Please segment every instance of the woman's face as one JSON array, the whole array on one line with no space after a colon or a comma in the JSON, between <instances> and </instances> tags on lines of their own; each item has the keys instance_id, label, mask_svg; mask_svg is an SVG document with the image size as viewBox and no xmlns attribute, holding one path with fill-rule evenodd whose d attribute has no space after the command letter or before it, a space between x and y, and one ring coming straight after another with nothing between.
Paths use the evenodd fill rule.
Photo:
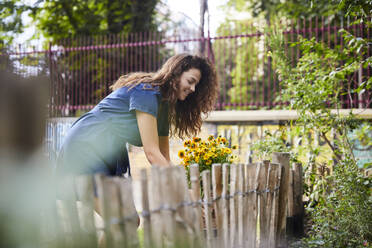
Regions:
<instances>
[{"instance_id":1,"label":"woman's face","mask_svg":"<svg viewBox=\"0 0 372 248\"><path fill-rule=\"evenodd\" d=\"M195 91L196 86L199 82L201 77L201 73L199 69L192 68L187 71L183 72L180 77L179 86L177 92L177 98L182 101L186 99L187 96Z\"/></svg>"}]
</instances>

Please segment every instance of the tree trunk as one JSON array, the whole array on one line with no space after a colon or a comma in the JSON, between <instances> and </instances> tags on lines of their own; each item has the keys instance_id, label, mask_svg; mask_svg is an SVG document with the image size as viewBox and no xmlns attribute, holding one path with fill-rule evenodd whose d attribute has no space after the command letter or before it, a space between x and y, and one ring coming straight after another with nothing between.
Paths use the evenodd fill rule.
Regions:
<instances>
[{"instance_id":1,"label":"tree trunk","mask_svg":"<svg viewBox=\"0 0 372 248\"><path fill-rule=\"evenodd\" d=\"M208 4L207 1L209 0L200 0L200 31L199 29L200 34L200 38L199 55L202 56L203 56L205 52L205 48L204 31L204 26L205 14L208 8Z\"/></svg>"}]
</instances>

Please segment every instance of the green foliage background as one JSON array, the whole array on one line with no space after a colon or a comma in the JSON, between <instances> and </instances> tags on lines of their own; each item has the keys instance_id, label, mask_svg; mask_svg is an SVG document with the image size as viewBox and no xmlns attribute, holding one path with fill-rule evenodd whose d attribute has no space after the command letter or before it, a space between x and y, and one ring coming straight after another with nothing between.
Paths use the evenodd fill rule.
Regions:
<instances>
[{"instance_id":1,"label":"green foliage background","mask_svg":"<svg viewBox=\"0 0 372 248\"><path fill-rule=\"evenodd\" d=\"M304 134L315 130L332 150L332 158L325 167L331 173L321 173L322 166L315 161L318 151L310 145L308 151L311 155L304 165L305 173L306 193L309 198L307 209L312 217L313 224L307 238L298 247L365 247L372 243L371 229L372 231L372 200L371 193L372 181L364 175L357 165L357 161L353 153L349 133L355 129L362 131L370 130L361 126L362 122L352 114L346 115L331 112L331 107L337 110L342 107L339 96L346 93L342 89L349 76L360 68L366 68L370 65L371 59L368 55L368 45L371 41L361 37L357 37L343 29L342 33L345 45L342 50L338 47L330 47L324 43L311 39L300 38L294 45L299 47L302 55L293 67L284 52L284 44L283 30L277 27L271 30L269 41L272 50L270 54L275 62L276 68L282 80L283 89L282 94L283 99L289 102L289 108L298 111L299 118L296 124L301 126ZM366 16L371 14L372 5L366 10L364 5L353 2L340 1L335 11L339 11L357 17L356 23L365 22L370 25ZM269 135L265 140L256 144L256 149L266 153L285 148L284 143L280 137L273 137ZM372 88L371 79L364 77L361 84L349 89L349 93L364 92ZM334 130L334 137L332 143L327 134ZM292 159L296 161L296 153L292 153Z\"/></svg>"},{"instance_id":2,"label":"green foliage background","mask_svg":"<svg viewBox=\"0 0 372 248\"><path fill-rule=\"evenodd\" d=\"M46 38L50 38L56 40L71 36L83 36L105 34L117 34L123 32L138 32L152 30L156 29L154 20L155 12L155 7L158 2L157 0L145 0L141 1L119 0L73 0L69 1L63 0L45 0L40 2L37 6L32 8L31 15L36 22L38 28Z\"/></svg>"}]
</instances>

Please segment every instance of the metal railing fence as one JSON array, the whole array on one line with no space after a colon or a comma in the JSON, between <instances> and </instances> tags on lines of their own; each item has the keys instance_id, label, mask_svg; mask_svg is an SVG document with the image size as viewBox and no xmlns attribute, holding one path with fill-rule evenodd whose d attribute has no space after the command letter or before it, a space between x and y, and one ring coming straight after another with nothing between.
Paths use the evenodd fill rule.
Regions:
<instances>
[{"instance_id":1,"label":"metal railing fence","mask_svg":"<svg viewBox=\"0 0 372 248\"><path fill-rule=\"evenodd\" d=\"M220 93L215 110L237 110L282 108L286 103L280 101L280 94L281 86L276 73L273 69L271 58L266 55L270 49L265 40L266 35L265 30L266 24L247 21L245 24L227 24L219 29L216 36L200 38L197 33L186 30L181 30L172 35L159 32L150 32L88 37L68 38L51 43L47 49L29 49L21 45L10 49L0 55L0 65L9 67L18 74L25 76L44 75L50 78L50 90L49 117L56 117L77 116L90 109L109 93L109 86L121 75L136 71L155 71L162 65L165 60L174 54L182 52L197 53L200 45L204 43L207 56L214 62L220 83ZM286 53L294 65L301 55L299 49L295 46L290 46L291 42L297 41L300 35L306 38L315 38L333 48L342 49L344 41L338 31L343 28L355 35L370 39L371 28L363 24L353 24L349 21L340 19L314 18L306 20L299 20L288 22L287 30L284 34L286 41ZM370 77L370 67L364 68L350 76L348 81L345 85L345 94L341 96L343 108L371 107L371 90L360 94L351 91L359 86L360 81ZM369 50L367 56L371 56Z\"/></svg>"}]
</instances>

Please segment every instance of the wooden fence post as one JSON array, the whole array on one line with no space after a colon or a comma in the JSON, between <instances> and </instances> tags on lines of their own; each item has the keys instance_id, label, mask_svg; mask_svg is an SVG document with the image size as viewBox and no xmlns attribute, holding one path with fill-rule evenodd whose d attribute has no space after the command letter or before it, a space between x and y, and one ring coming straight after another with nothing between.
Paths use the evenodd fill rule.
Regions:
<instances>
[{"instance_id":1,"label":"wooden fence post","mask_svg":"<svg viewBox=\"0 0 372 248\"><path fill-rule=\"evenodd\" d=\"M192 164L190 167L190 171L191 191L191 195L192 201L197 203L196 205L195 203L196 211L197 218L195 229L197 233L201 233L203 232L203 225L201 208L199 204L201 200L200 182L200 178L199 165L197 164ZM204 235L202 233L201 237ZM198 222L199 224L198 226L197 224Z\"/></svg>"},{"instance_id":2,"label":"wooden fence post","mask_svg":"<svg viewBox=\"0 0 372 248\"><path fill-rule=\"evenodd\" d=\"M160 168L157 166L152 166L151 171L151 177L150 186L149 203L151 215L151 231L153 244L155 248L163 247L163 239L162 237L163 233L162 216L160 210L161 205L162 207L162 193L160 185Z\"/></svg>"},{"instance_id":3,"label":"wooden fence post","mask_svg":"<svg viewBox=\"0 0 372 248\"><path fill-rule=\"evenodd\" d=\"M269 175L269 190L273 192L272 193L271 216L269 232L269 247L276 247L277 245L277 229L279 213L279 194L281 179L282 171L282 167L280 164L272 163L270 164Z\"/></svg>"},{"instance_id":4,"label":"wooden fence post","mask_svg":"<svg viewBox=\"0 0 372 248\"><path fill-rule=\"evenodd\" d=\"M76 188L79 200L81 201L81 208L80 208L82 220L81 223L82 227L85 231L86 234L83 236L84 240L84 244L88 246L93 248L97 247L97 239L95 223L94 218L94 195L93 176L80 176L75 179Z\"/></svg>"},{"instance_id":5,"label":"wooden fence post","mask_svg":"<svg viewBox=\"0 0 372 248\"><path fill-rule=\"evenodd\" d=\"M176 232L175 213L176 212L172 210L175 208L173 192L175 189L172 181L173 173L173 168L161 168L160 171L161 175L160 179L162 195L162 207L165 209L162 209L162 220L166 237L166 246L174 247L176 243Z\"/></svg>"},{"instance_id":6,"label":"wooden fence post","mask_svg":"<svg viewBox=\"0 0 372 248\"><path fill-rule=\"evenodd\" d=\"M303 175L302 164L297 162L294 166L294 213L293 211L294 219L294 233L293 233L295 237L302 237L304 233L304 216L303 195Z\"/></svg>"},{"instance_id":7,"label":"wooden fence post","mask_svg":"<svg viewBox=\"0 0 372 248\"><path fill-rule=\"evenodd\" d=\"M126 246L126 239L125 234L123 228L124 223L121 217L120 207L119 192L119 188L116 183L114 178L105 177L103 180L103 187L104 209L104 218L106 239L106 243L107 247L113 247Z\"/></svg>"},{"instance_id":8,"label":"wooden fence post","mask_svg":"<svg viewBox=\"0 0 372 248\"><path fill-rule=\"evenodd\" d=\"M198 230L201 221L197 212L201 208L199 204L195 204L191 199L187 181L186 172L183 166L174 167L173 178L172 176L174 188L172 188L176 191L174 197L177 205L176 214L177 218L179 216L183 221L183 223L176 222L177 224L177 238L180 247L202 247L202 234Z\"/></svg>"},{"instance_id":9,"label":"wooden fence post","mask_svg":"<svg viewBox=\"0 0 372 248\"><path fill-rule=\"evenodd\" d=\"M105 228L106 225L105 220L108 217L105 217L104 202L103 182L104 176L103 174L95 174L94 177L95 189L96 193L95 204L95 208L98 213L101 217L103 221L103 226L102 224L103 229L102 231L103 235L100 235L99 245L103 245L101 246L107 245L107 235L104 234L108 231Z\"/></svg>"},{"instance_id":10,"label":"wooden fence post","mask_svg":"<svg viewBox=\"0 0 372 248\"><path fill-rule=\"evenodd\" d=\"M104 207L103 190L103 180L104 176L101 174L95 174L94 176L94 180L96 188L96 192L97 198L95 203L96 205L96 207L95 207L99 214L104 218Z\"/></svg>"},{"instance_id":11,"label":"wooden fence post","mask_svg":"<svg viewBox=\"0 0 372 248\"><path fill-rule=\"evenodd\" d=\"M252 164L248 164L246 167L247 189L248 194L247 195L247 209L248 215L246 220L247 222L247 238L246 242L248 246L254 248L256 247L257 229L257 196L258 182L258 178L260 171L260 165L256 163Z\"/></svg>"},{"instance_id":12,"label":"wooden fence post","mask_svg":"<svg viewBox=\"0 0 372 248\"><path fill-rule=\"evenodd\" d=\"M244 220L243 218L245 209L244 198L244 183L245 185L244 176L244 169L243 164L238 164L237 169L237 173L238 173L237 177L238 181L237 188L238 188L237 211L238 221L237 225L238 237L238 243L237 243L239 247L243 247L244 245L244 234L245 236L244 229Z\"/></svg>"},{"instance_id":13,"label":"wooden fence post","mask_svg":"<svg viewBox=\"0 0 372 248\"><path fill-rule=\"evenodd\" d=\"M268 238L269 231L268 229L269 227L267 222L271 220L269 215L270 211L268 211L267 207L268 207L267 203L268 193L267 191L269 182L268 179L269 179L269 175L268 173L270 161L266 160L261 164L262 169L261 167L258 183L258 191L260 192L259 197L259 206L260 239L259 247L262 248L267 248L268 246L268 242L269 236Z\"/></svg>"},{"instance_id":14,"label":"wooden fence post","mask_svg":"<svg viewBox=\"0 0 372 248\"><path fill-rule=\"evenodd\" d=\"M289 239L293 237L294 227L294 181L294 172L290 167L289 172L288 192L286 193L288 193L287 200L288 198L287 205L287 215L286 222L287 220L286 227L286 233Z\"/></svg>"},{"instance_id":15,"label":"wooden fence post","mask_svg":"<svg viewBox=\"0 0 372 248\"><path fill-rule=\"evenodd\" d=\"M65 238L66 244L71 243L67 246L73 247L77 247L81 244L82 240L81 230L76 201L77 200L76 195L74 178L69 176L63 179L63 184L64 186L62 200L60 201L61 205L60 205L64 218L62 217L66 221L64 226L66 231L64 232L68 234Z\"/></svg>"},{"instance_id":16,"label":"wooden fence post","mask_svg":"<svg viewBox=\"0 0 372 248\"><path fill-rule=\"evenodd\" d=\"M289 215L300 218L293 224L303 228L302 183L302 164L296 164L291 175L289 164L289 153L275 153L273 160L277 163L266 161L262 163L248 164L213 164L212 169L212 185L211 181L211 171L202 171L203 201L201 201L199 166L195 165L190 166L191 192L189 191L184 168L180 167L161 168L156 166L152 167L150 184L148 180L146 170L141 170L141 181L144 230L144 244L146 248L151 247L249 247L256 248L258 242L260 248L286 247L285 227L287 210ZM102 206L105 229L106 247L139 247L139 242L137 234L138 216L134 205L131 179L113 178L95 175L96 184ZM71 191L68 201L64 201L62 207L66 209L68 220L66 230L66 244L74 247L89 243L89 247L98 247L96 231L94 224L94 191L92 177L77 177L74 183L70 183L69 191ZM77 208L73 200L76 192L85 208ZM213 208L216 222L217 233L213 232L212 213ZM203 205L204 220L201 216L200 210ZM257 240L257 229L259 225L259 240ZM88 231L83 233L80 227ZM204 230L203 219L206 225ZM80 236L76 237L79 232Z\"/></svg>"},{"instance_id":17,"label":"wooden fence post","mask_svg":"<svg viewBox=\"0 0 372 248\"><path fill-rule=\"evenodd\" d=\"M44 215L43 216L43 225L42 236L41 238L44 243L46 247L51 247L62 248L66 247L65 240L66 242L63 228L63 224L61 220L61 216L59 214L60 209L58 208L60 207L59 200L55 201L55 200L51 194L47 199L51 199L50 205L51 207L47 210L46 210Z\"/></svg>"},{"instance_id":18,"label":"wooden fence post","mask_svg":"<svg viewBox=\"0 0 372 248\"><path fill-rule=\"evenodd\" d=\"M132 181L130 178L119 178L115 178L117 184L119 188L119 195L120 205L121 217L124 224L123 225L124 233L126 240L127 247L139 247L139 242L137 232L139 217L135 207L133 198Z\"/></svg>"},{"instance_id":19,"label":"wooden fence post","mask_svg":"<svg viewBox=\"0 0 372 248\"><path fill-rule=\"evenodd\" d=\"M237 203L237 199L238 186L238 182L237 171L238 169L236 164L231 164L230 169L230 227L229 225L230 231L230 247L235 247L237 244L237 228L238 222Z\"/></svg>"},{"instance_id":20,"label":"wooden fence post","mask_svg":"<svg viewBox=\"0 0 372 248\"><path fill-rule=\"evenodd\" d=\"M222 224L221 235L223 242L223 247L229 247L230 242L229 241L230 234L229 233L229 198L228 200L229 192L229 187L228 183L229 173L229 167L230 165L226 163L222 165L222 192L221 196L222 200L221 204L222 216Z\"/></svg>"},{"instance_id":21,"label":"wooden fence post","mask_svg":"<svg viewBox=\"0 0 372 248\"><path fill-rule=\"evenodd\" d=\"M150 248L152 243L151 238L151 219L149 205L149 201L148 196L149 198L148 189L148 183L147 170L145 169L141 169L140 173L141 191L142 218L143 222L144 240L144 247L146 248Z\"/></svg>"},{"instance_id":22,"label":"wooden fence post","mask_svg":"<svg viewBox=\"0 0 372 248\"><path fill-rule=\"evenodd\" d=\"M222 205L221 207L222 202L220 198L221 198L222 188L222 168L221 164L213 164L212 167L212 192L214 204L214 211L215 223L217 235L216 242L216 246L219 246L221 243L222 217L224 217L220 214L222 210Z\"/></svg>"},{"instance_id":23,"label":"wooden fence post","mask_svg":"<svg viewBox=\"0 0 372 248\"><path fill-rule=\"evenodd\" d=\"M243 234L244 232L243 241L243 247L249 246L248 245L247 241L248 225L248 221L247 223L248 217L251 213L248 212L248 195L249 197L248 188L248 164L243 164L243 175L242 173L244 183L243 186L243 195L244 193L243 201L243 218L242 216L243 224Z\"/></svg>"},{"instance_id":24,"label":"wooden fence post","mask_svg":"<svg viewBox=\"0 0 372 248\"><path fill-rule=\"evenodd\" d=\"M279 195L279 211L277 231L277 247L287 247L286 236L286 221L287 207L289 180L289 172L290 168L289 163L289 153L273 152L272 159L273 163L278 163L282 165L282 170L283 170L281 179Z\"/></svg>"},{"instance_id":25,"label":"wooden fence post","mask_svg":"<svg viewBox=\"0 0 372 248\"><path fill-rule=\"evenodd\" d=\"M210 209L211 199L211 188L210 190L211 185L210 180L210 171L206 170L201 173L202 177L203 187L203 192L204 196L203 200L204 210L204 214L206 230L206 238L207 246L208 248L212 248L213 236L212 229L212 225L211 218L212 218Z\"/></svg>"}]
</instances>

